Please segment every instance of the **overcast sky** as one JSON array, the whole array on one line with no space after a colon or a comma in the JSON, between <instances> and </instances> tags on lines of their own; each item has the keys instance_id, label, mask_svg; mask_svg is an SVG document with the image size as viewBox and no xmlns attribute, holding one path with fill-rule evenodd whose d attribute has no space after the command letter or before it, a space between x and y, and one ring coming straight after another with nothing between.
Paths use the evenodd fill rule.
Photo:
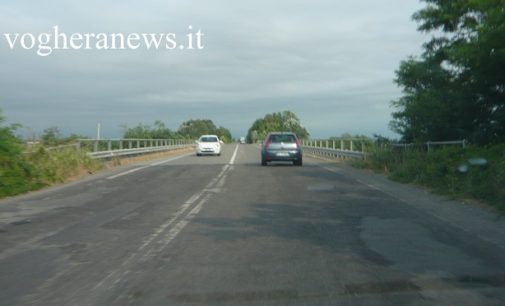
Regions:
<instances>
[{"instance_id":1,"label":"overcast sky","mask_svg":"<svg viewBox=\"0 0 505 306\"><path fill-rule=\"evenodd\" d=\"M411 55L419 54L426 35L417 32L411 15L423 6L418 0L379 0L343 1L329 0L181 1L151 0L144 1L122 0L107 1L101 0L71 1L2 0L0 7L0 107L10 123L22 123L24 133L30 130L40 133L45 127L56 126L66 134L75 133L94 136L97 122L102 123L102 137L119 137L122 132L121 124L132 128L139 123L150 124L159 119L174 130L187 119L207 118L229 129L235 137L245 135L254 120L274 111L290 110L295 112L313 137L321 138L348 133L394 135L388 128L391 115L390 101L400 96L401 90L392 82L400 61ZM37 56L36 50L10 49L2 33L33 33L50 32L55 25L67 34L96 32L115 33L176 33L181 36L186 35L189 24L203 32L203 50L56 50L48 57Z\"/></svg>"}]
</instances>

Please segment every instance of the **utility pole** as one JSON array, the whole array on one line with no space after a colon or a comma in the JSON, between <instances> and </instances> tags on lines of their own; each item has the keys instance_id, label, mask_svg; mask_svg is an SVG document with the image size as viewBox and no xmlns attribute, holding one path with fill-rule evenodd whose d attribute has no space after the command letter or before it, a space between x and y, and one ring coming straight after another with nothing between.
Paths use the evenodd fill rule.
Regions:
<instances>
[{"instance_id":1,"label":"utility pole","mask_svg":"<svg viewBox=\"0 0 505 306\"><path fill-rule=\"evenodd\" d=\"M101 139L101 124L99 123L97 123L97 134L96 139L99 140Z\"/></svg>"}]
</instances>

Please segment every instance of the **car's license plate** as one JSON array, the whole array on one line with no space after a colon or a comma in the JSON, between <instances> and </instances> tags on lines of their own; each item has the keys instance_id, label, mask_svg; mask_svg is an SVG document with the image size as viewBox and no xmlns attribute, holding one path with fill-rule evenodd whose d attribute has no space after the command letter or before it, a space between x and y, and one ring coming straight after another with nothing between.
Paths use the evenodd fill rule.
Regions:
<instances>
[{"instance_id":1,"label":"car's license plate","mask_svg":"<svg viewBox=\"0 0 505 306\"><path fill-rule=\"evenodd\" d=\"M285 152L281 152L277 153L277 156L280 157L285 157L289 156L289 153Z\"/></svg>"}]
</instances>

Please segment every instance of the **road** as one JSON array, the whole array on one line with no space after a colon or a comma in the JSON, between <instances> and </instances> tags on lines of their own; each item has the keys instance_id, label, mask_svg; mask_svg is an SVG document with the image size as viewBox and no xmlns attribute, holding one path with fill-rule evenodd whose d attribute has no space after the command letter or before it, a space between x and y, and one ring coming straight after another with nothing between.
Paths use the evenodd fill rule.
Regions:
<instances>
[{"instance_id":1,"label":"road","mask_svg":"<svg viewBox=\"0 0 505 306\"><path fill-rule=\"evenodd\" d=\"M191 155L130 166L94 175L77 182L6 200L0 201L0 305L325 305L505 305L505 222L482 207L465 205L434 196L414 187L395 184L376 175L321 161L306 158L303 168L280 163L262 168L259 163L259 149L254 145L226 145L221 157L198 157Z\"/></svg>"}]
</instances>

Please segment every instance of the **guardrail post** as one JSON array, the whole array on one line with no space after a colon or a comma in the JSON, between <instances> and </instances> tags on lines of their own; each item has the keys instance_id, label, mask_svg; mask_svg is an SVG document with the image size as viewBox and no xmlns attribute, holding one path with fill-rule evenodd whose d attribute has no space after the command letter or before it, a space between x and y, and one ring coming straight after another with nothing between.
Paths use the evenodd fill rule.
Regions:
<instances>
[{"instance_id":1,"label":"guardrail post","mask_svg":"<svg viewBox=\"0 0 505 306\"><path fill-rule=\"evenodd\" d=\"M93 152L98 152L98 148L99 142L98 140L95 140L93 150Z\"/></svg>"},{"instance_id":2,"label":"guardrail post","mask_svg":"<svg viewBox=\"0 0 505 306\"><path fill-rule=\"evenodd\" d=\"M108 151L111 151L112 149L112 141L110 140L108 140L107 145Z\"/></svg>"},{"instance_id":3,"label":"guardrail post","mask_svg":"<svg viewBox=\"0 0 505 306\"><path fill-rule=\"evenodd\" d=\"M335 140L332 141L332 147L334 151L335 149Z\"/></svg>"},{"instance_id":4,"label":"guardrail post","mask_svg":"<svg viewBox=\"0 0 505 306\"><path fill-rule=\"evenodd\" d=\"M340 141L340 148L343 152L344 148L344 141L342 138Z\"/></svg>"},{"instance_id":5,"label":"guardrail post","mask_svg":"<svg viewBox=\"0 0 505 306\"><path fill-rule=\"evenodd\" d=\"M354 151L353 142L353 140L350 140L350 151Z\"/></svg>"},{"instance_id":6,"label":"guardrail post","mask_svg":"<svg viewBox=\"0 0 505 306\"><path fill-rule=\"evenodd\" d=\"M427 149L429 153L431 151L430 142L431 141L426 141L428 142L426 143L427 145Z\"/></svg>"},{"instance_id":7,"label":"guardrail post","mask_svg":"<svg viewBox=\"0 0 505 306\"><path fill-rule=\"evenodd\" d=\"M119 149L122 150L123 148L123 142L120 138L119 143Z\"/></svg>"},{"instance_id":8,"label":"guardrail post","mask_svg":"<svg viewBox=\"0 0 505 306\"><path fill-rule=\"evenodd\" d=\"M130 150L132 147L132 141L129 141L128 144Z\"/></svg>"},{"instance_id":9,"label":"guardrail post","mask_svg":"<svg viewBox=\"0 0 505 306\"><path fill-rule=\"evenodd\" d=\"M77 151L80 151L81 149L81 142L79 141L76 142L76 147Z\"/></svg>"}]
</instances>

